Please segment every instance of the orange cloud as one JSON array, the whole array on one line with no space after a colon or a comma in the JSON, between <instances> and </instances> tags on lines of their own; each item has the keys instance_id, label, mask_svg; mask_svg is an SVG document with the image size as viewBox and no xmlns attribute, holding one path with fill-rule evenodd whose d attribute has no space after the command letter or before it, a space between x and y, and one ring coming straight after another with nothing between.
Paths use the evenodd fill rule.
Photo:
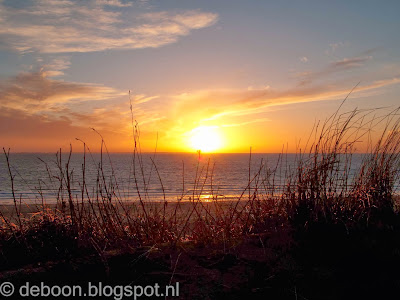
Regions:
<instances>
[{"instance_id":1,"label":"orange cloud","mask_svg":"<svg viewBox=\"0 0 400 300\"><path fill-rule=\"evenodd\" d=\"M98 85L77 83L51 79L47 77L47 73L43 70L31 73L22 73L13 78L0 82L0 107L4 107L23 110L31 113L48 109L52 107L56 104L68 103L75 100L103 100L112 98L124 94L114 89Z\"/></svg>"},{"instance_id":2,"label":"orange cloud","mask_svg":"<svg viewBox=\"0 0 400 300\"><path fill-rule=\"evenodd\" d=\"M101 144L101 138L88 127L75 125L67 118L52 119L41 115L28 115L19 110L7 109L0 109L0 147L9 148L15 152L56 152L61 146L64 150L69 150L69 145L72 144L74 151L82 151L82 144L75 138L79 138L85 141L92 151L99 151ZM102 129L101 133L106 141L108 146L111 151L129 151L132 146L131 135L117 132L112 130Z\"/></svg>"},{"instance_id":3,"label":"orange cloud","mask_svg":"<svg viewBox=\"0 0 400 300\"><path fill-rule=\"evenodd\" d=\"M127 92L123 93L112 88L89 84L81 84L48 78L44 72L35 72L31 73L23 73L0 83L0 112L1 124L0 137L5 147L17 145L19 149L28 149L30 144L34 149L49 149L50 145L56 146L67 141L73 141L76 136L85 140L91 131L89 127L95 127L113 144L112 151L127 151L131 149L130 141L132 134L132 119ZM182 143L182 139L187 132L198 126L219 126L227 130L241 129L254 123L264 123L269 121L264 114L275 106L287 104L337 99L342 100L350 90L332 85L319 85L310 87L300 86L286 90L265 89L221 90L206 90L176 95L164 96L132 95L132 107L133 119L138 121L141 126L141 138L144 151L152 151L157 133L160 139L159 149L176 151ZM357 97L376 92L381 88L400 83L400 78L394 77L358 86L351 97Z\"/></svg>"},{"instance_id":4,"label":"orange cloud","mask_svg":"<svg viewBox=\"0 0 400 300\"><path fill-rule=\"evenodd\" d=\"M342 99L349 93L349 89L339 88L334 86L320 85L319 86L307 87L302 86L284 91L279 91L271 89L249 90L230 90L208 91L200 91L188 94L173 96L172 102L177 102L173 118L182 120L182 123L205 122L231 117L247 115L251 115L262 112L273 106L296 103L327 100L338 99ZM386 86L400 83L400 78L396 77L383 80L375 81L365 85L359 85L351 97L357 97Z\"/></svg>"}]
</instances>

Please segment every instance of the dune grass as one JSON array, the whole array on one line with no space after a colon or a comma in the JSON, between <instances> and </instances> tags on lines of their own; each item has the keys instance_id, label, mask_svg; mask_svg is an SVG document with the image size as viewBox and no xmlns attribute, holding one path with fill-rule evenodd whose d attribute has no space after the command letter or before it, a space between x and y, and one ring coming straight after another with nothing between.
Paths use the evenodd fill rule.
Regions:
<instances>
[{"instance_id":1,"label":"dune grass","mask_svg":"<svg viewBox=\"0 0 400 300\"><path fill-rule=\"evenodd\" d=\"M71 176L74 170L70 170L70 159L62 162L61 149L57 156L58 174L48 174L58 187L57 204L47 206L39 189L38 194L43 200L33 215L25 214L14 191L14 174L12 168L12 154L4 149L13 195L13 213L0 211L0 221L1 269L6 270L41 261L63 259L94 253L107 265L106 252L117 249L128 253L141 249L183 249L187 247L212 247L226 254L249 238L258 237L265 254L266 248L265 236L278 236L269 247L289 248L302 243L298 240L317 229L323 232L314 240L317 246L321 237L336 231L345 236L354 232L387 230L397 232L400 223L396 205L397 198L395 187L400 175L400 127L399 109L380 115L380 110L356 110L340 114L340 109L324 122L315 125L304 147L298 147L295 163L288 163L284 150L275 168L269 168L263 162L253 177L250 171L247 186L239 198L232 201L222 201L214 194L205 202L201 197L205 185L212 180L213 168L209 163L204 166L199 165L193 183L193 194L190 202L164 200L157 203L149 201L145 183L150 174L145 174L140 146L140 132L137 123L133 125L134 149L132 155L133 183L138 202L126 202L122 200L116 175L104 139L101 143L101 158L97 165L96 190L89 190L86 180L87 165L86 161L92 153L83 141L82 181L79 185L81 197L73 196ZM358 172L351 172L353 156L360 141L369 144ZM153 159L151 172L158 178L163 190L162 180ZM112 170L112 175L108 178L103 170L106 163ZM374 141L372 137L377 135L376 130L380 130L378 139ZM284 173L284 179L278 179L278 174Z\"/></svg>"}]
</instances>

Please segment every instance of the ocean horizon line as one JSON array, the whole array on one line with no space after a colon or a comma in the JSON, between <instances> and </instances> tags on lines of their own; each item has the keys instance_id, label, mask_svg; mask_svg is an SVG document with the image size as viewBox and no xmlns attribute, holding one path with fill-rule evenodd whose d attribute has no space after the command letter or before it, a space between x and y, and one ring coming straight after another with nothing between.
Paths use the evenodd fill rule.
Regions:
<instances>
[{"instance_id":1,"label":"ocean horizon line","mask_svg":"<svg viewBox=\"0 0 400 300\"><path fill-rule=\"evenodd\" d=\"M266 154L270 155L273 154L277 155L296 154L307 154L310 152L252 152L205 152L201 151L201 154L209 155L218 154L244 154L248 155L259 154ZM198 155L198 151L190 152L186 152L172 151L170 152L166 151L154 152L146 151L141 152L135 152L138 154L193 154ZM10 154L57 154L58 151L53 152L53 151L41 151L39 152L35 151L29 152L31 151L22 151L12 152L10 149ZM90 151L85 154L102 154L100 153L107 154L133 154L133 152L112 151L106 152L108 151L99 152L101 151ZM341 154L371 154L371 152L361 152L353 151L355 152L350 152L338 153ZM86 152L78 151L72 151L73 154L83 154ZM69 153L69 151L63 151L63 153Z\"/></svg>"}]
</instances>

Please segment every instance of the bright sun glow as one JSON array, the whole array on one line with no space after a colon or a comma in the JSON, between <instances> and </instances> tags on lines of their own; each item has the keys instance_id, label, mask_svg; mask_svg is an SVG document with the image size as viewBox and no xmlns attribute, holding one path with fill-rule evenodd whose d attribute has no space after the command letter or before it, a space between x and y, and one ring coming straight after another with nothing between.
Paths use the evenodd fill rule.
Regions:
<instances>
[{"instance_id":1,"label":"bright sun glow","mask_svg":"<svg viewBox=\"0 0 400 300\"><path fill-rule=\"evenodd\" d=\"M219 132L217 127L201 126L192 130L189 135L190 139L190 146L195 150L200 150L204 152L212 152L217 150L222 147L222 140Z\"/></svg>"}]
</instances>

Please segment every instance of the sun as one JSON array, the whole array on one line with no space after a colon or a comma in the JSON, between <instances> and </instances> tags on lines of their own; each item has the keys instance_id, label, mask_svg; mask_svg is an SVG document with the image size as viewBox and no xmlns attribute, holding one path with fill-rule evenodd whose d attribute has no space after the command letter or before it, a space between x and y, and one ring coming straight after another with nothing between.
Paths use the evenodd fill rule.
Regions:
<instances>
[{"instance_id":1,"label":"sun","mask_svg":"<svg viewBox=\"0 0 400 300\"><path fill-rule=\"evenodd\" d=\"M218 127L212 126L201 126L192 130L189 134L189 140L191 148L195 150L199 150L203 152L213 152L221 148L223 143L222 144L222 139L218 129Z\"/></svg>"}]
</instances>

